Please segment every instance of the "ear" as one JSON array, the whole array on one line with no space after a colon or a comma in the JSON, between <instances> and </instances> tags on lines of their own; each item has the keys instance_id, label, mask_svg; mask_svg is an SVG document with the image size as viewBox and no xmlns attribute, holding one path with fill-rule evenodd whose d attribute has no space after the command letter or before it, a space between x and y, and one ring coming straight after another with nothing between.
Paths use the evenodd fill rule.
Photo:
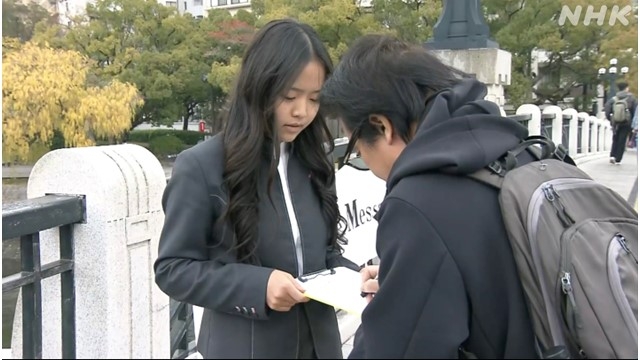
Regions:
<instances>
[{"instance_id":1,"label":"ear","mask_svg":"<svg viewBox=\"0 0 640 360\"><path fill-rule=\"evenodd\" d=\"M373 114L369 116L369 121L379 132L384 138L387 144L392 144L394 136L394 130L390 120L386 116L378 114Z\"/></svg>"}]
</instances>

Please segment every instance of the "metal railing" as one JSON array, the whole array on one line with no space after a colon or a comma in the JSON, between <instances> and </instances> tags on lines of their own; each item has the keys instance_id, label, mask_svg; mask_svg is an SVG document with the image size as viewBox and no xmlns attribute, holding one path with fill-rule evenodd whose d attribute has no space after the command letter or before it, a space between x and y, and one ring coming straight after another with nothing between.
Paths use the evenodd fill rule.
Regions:
<instances>
[{"instance_id":1,"label":"metal railing","mask_svg":"<svg viewBox=\"0 0 640 360\"><path fill-rule=\"evenodd\" d=\"M570 125L571 115L566 115L566 114L562 116L562 144L565 148L569 149L569 141Z\"/></svg>"},{"instance_id":2,"label":"metal railing","mask_svg":"<svg viewBox=\"0 0 640 360\"><path fill-rule=\"evenodd\" d=\"M547 139L551 140L553 139L552 134L553 136L553 120L556 116L553 114L542 114L541 119L541 134L547 138Z\"/></svg>"},{"instance_id":3,"label":"metal railing","mask_svg":"<svg viewBox=\"0 0 640 360\"><path fill-rule=\"evenodd\" d=\"M193 312L193 307L189 304L170 299L170 343L171 359L184 359L196 352L195 335Z\"/></svg>"},{"instance_id":4,"label":"metal railing","mask_svg":"<svg viewBox=\"0 0 640 360\"><path fill-rule=\"evenodd\" d=\"M532 115L530 114L518 114L514 115L510 115L506 117L508 118L518 122L522 124L523 126L528 127L528 122L532 119Z\"/></svg>"},{"instance_id":5,"label":"metal railing","mask_svg":"<svg viewBox=\"0 0 640 360\"><path fill-rule=\"evenodd\" d=\"M20 238L21 271L2 278L2 294L22 288L22 358L42 359L42 280L59 274L61 283L62 358L71 359L76 358L75 295L74 272L74 255L73 224L85 222L86 209L84 196L49 195L17 202L2 207L2 242ZM40 231L59 227L60 259L46 264L41 264L40 253Z\"/></svg>"},{"instance_id":6,"label":"metal railing","mask_svg":"<svg viewBox=\"0 0 640 360\"><path fill-rule=\"evenodd\" d=\"M582 141L582 130L584 125L585 119L584 117L578 117L578 128L577 135L578 133L577 140L577 153L583 153L584 151ZM588 127L588 122L587 125Z\"/></svg>"}]
</instances>

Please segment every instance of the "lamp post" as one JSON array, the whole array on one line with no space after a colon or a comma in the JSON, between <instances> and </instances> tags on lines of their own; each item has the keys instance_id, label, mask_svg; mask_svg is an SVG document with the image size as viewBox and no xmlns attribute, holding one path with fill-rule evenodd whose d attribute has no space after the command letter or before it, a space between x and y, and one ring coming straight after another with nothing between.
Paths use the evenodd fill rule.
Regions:
<instances>
[{"instance_id":1,"label":"lamp post","mask_svg":"<svg viewBox=\"0 0 640 360\"><path fill-rule=\"evenodd\" d=\"M616 58L614 58L609 61L610 66L608 70L602 66L598 71L599 78L609 82L609 89L605 97L606 101L607 101L614 97L617 91L615 88L616 86L616 82L619 78L624 76L629 70L629 68L625 66L620 69L620 76L618 73L617 62L618 62Z\"/></svg>"}]
</instances>

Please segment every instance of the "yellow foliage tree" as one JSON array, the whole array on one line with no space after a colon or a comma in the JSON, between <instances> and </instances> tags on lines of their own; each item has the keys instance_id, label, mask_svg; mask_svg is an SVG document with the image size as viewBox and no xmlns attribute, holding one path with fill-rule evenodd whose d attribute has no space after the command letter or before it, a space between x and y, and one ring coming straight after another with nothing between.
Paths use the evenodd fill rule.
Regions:
<instances>
[{"instance_id":1,"label":"yellow foliage tree","mask_svg":"<svg viewBox=\"0 0 640 360\"><path fill-rule=\"evenodd\" d=\"M37 142L47 144L53 136L54 130L60 131L64 137L66 147L95 145L95 138L108 138L119 137L130 128L136 108L144 103L134 85L115 81L100 87L87 87L87 75L93 64L85 57L76 51L56 50L46 46L39 46L33 43L27 43L19 48L4 55L2 67L3 115L2 129L3 151L5 156L24 160L28 157L29 145Z\"/></svg>"}]
</instances>

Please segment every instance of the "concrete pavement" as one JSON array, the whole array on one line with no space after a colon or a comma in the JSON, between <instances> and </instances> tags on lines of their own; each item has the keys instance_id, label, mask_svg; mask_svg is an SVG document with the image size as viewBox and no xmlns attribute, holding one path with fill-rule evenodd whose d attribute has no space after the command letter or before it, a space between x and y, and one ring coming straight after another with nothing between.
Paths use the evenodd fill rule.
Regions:
<instances>
[{"instance_id":1,"label":"concrete pavement","mask_svg":"<svg viewBox=\"0 0 640 360\"><path fill-rule=\"evenodd\" d=\"M595 180L617 192L625 199L629 201L633 204L637 203L638 160L637 149L627 149L620 164L610 164L608 155L604 155L583 160L577 159L578 166Z\"/></svg>"}]
</instances>

